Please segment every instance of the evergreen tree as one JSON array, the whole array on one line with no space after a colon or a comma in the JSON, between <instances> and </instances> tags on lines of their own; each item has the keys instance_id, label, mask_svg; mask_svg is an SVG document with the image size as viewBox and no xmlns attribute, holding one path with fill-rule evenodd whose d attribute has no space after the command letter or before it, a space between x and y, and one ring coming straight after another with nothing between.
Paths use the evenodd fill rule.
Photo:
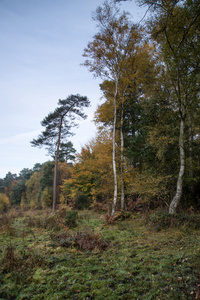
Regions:
<instances>
[{"instance_id":1,"label":"evergreen tree","mask_svg":"<svg viewBox=\"0 0 200 300\"><path fill-rule=\"evenodd\" d=\"M71 148L71 144L69 145L66 140L68 136L72 135L71 130L72 127L78 124L74 122L76 117L80 117L84 119L87 117L83 111L83 107L88 107L90 103L87 97L85 97L78 95L69 95L66 99L58 101L58 106L53 113L49 113L49 115L42 120L41 125L45 127L45 131L42 132L37 139L35 139L30 143L34 146L41 147L45 145L49 152L55 159L54 173L53 194L53 212L56 208L56 197L57 175L57 168L60 151L61 148L61 156L65 152L66 154L66 146Z\"/></svg>"}]
</instances>

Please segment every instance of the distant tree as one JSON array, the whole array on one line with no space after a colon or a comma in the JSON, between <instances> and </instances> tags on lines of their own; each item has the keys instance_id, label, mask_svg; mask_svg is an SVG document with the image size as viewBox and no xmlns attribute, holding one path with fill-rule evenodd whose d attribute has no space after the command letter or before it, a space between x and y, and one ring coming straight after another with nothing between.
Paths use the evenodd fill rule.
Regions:
<instances>
[{"instance_id":1,"label":"distant tree","mask_svg":"<svg viewBox=\"0 0 200 300\"><path fill-rule=\"evenodd\" d=\"M31 169L25 168L23 169L19 172L19 174L18 178L25 181L28 180L31 176L33 172Z\"/></svg>"},{"instance_id":2,"label":"distant tree","mask_svg":"<svg viewBox=\"0 0 200 300\"><path fill-rule=\"evenodd\" d=\"M25 182L27 181L23 180L17 180L15 185L12 188L12 190L10 194L10 201L11 205L20 205L21 201L22 194L25 192L25 187L26 189Z\"/></svg>"},{"instance_id":3,"label":"distant tree","mask_svg":"<svg viewBox=\"0 0 200 300\"><path fill-rule=\"evenodd\" d=\"M27 206L33 208L41 208L48 207L52 205L53 193L53 185L54 161L48 161L42 165L39 171L35 171L30 178L30 179L26 181L26 199L23 198L23 204L21 200L21 205ZM60 195L60 189L62 185L64 180L65 180L71 176L70 169L71 169L71 165L64 162L59 161L57 171L57 200ZM60 201L60 196L59 199Z\"/></svg>"},{"instance_id":4,"label":"distant tree","mask_svg":"<svg viewBox=\"0 0 200 300\"><path fill-rule=\"evenodd\" d=\"M49 162L44 163L39 170L34 172L30 178L30 179L26 181L26 204L32 208L40 208L42 207L41 198L43 193L45 189L48 190L51 201L52 203L52 197L53 177L53 173L54 163L51 161L47 161Z\"/></svg>"},{"instance_id":5,"label":"distant tree","mask_svg":"<svg viewBox=\"0 0 200 300\"><path fill-rule=\"evenodd\" d=\"M33 172L37 172L41 169L42 165L43 164L37 163L36 163L33 168Z\"/></svg>"},{"instance_id":6,"label":"distant tree","mask_svg":"<svg viewBox=\"0 0 200 300\"><path fill-rule=\"evenodd\" d=\"M80 117L84 119L87 117L84 113L83 110L84 107L89 107L90 103L86 96L83 97L78 94L76 95L69 95L66 99L58 101L58 106L53 113L49 113L49 115L42 120L41 125L45 127L45 131L40 134L37 139L35 139L30 143L34 146L41 147L45 145L49 152L55 159L54 173L53 194L53 212L56 208L56 196L57 174L57 166L59 157L60 149L66 146L70 146L66 142L66 138L72 134L71 129L73 126L77 126L77 123L74 122L76 117Z\"/></svg>"},{"instance_id":7,"label":"distant tree","mask_svg":"<svg viewBox=\"0 0 200 300\"><path fill-rule=\"evenodd\" d=\"M4 190L4 180L0 178L0 192L2 192L3 194Z\"/></svg>"},{"instance_id":8,"label":"distant tree","mask_svg":"<svg viewBox=\"0 0 200 300\"><path fill-rule=\"evenodd\" d=\"M40 206L39 198L41 193L40 186L41 175L41 171L39 171L33 173L29 180L27 180L26 185L26 199L23 198L23 201L21 201L21 207L24 207L26 204L28 207L35 208L39 208Z\"/></svg>"},{"instance_id":9,"label":"distant tree","mask_svg":"<svg viewBox=\"0 0 200 300\"><path fill-rule=\"evenodd\" d=\"M25 185L27 180L29 180L29 179L33 173L33 172L31 169L25 168L19 172L19 175L13 183L12 186L10 196L10 203L13 205L20 205L22 196L24 197L26 189L26 185Z\"/></svg>"},{"instance_id":10,"label":"distant tree","mask_svg":"<svg viewBox=\"0 0 200 300\"><path fill-rule=\"evenodd\" d=\"M17 178L17 175L15 174L10 173L12 172L8 172L5 177L1 182L0 192L1 190L1 192L6 194L9 198L9 195L11 191L13 184L13 182L15 182Z\"/></svg>"}]
</instances>

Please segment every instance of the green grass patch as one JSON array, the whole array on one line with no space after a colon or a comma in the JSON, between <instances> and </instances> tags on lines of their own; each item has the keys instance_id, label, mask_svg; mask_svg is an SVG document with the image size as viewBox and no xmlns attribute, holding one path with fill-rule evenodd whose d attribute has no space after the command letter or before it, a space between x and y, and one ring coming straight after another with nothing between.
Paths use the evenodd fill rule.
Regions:
<instances>
[{"instance_id":1,"label":"green grass patch","mask_svg":"<svg viewBox=\"0 0 200 300\"><path fill-rule=\"evenodd\" d=\"M158 231L147 223L145 215L137 214L123 220L117 220L110 226L100 214L92 211L80 211L75 218L77 226L70 228L63 223L67 214L61 215L61 225L58 217L54 217L55 226L46 226L48 217L52 218L51 214L20 215L9 222L5 220L5 225L0 232L0 300L13 299L102 299L195 299L200 285L200 230L191 228L187 232L185 223L179 226ZM11 232L5 228L7 223L12 228Z\"/></svg>"}]
</instances>

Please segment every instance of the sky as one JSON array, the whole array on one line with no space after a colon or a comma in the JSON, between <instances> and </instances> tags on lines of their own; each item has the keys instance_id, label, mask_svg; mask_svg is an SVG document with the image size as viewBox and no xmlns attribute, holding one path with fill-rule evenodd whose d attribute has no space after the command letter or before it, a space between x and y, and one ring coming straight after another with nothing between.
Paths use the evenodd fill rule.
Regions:
<instances>
[{"instance_id":1,"label":"sky","mask_svg":"<svg viewBox=\"0 0 200 300\"><path fill-rule=\"evenodd\" d=\"M95 135L96 129L93 121L94 113L101 101L101 93L99 87L101 80L95 78L86 68L80 65L85 61L82 55L84 49L97 31L96 25L91 16L98 6L102 4L103 0L4 0L0 0L0 178L4 178L8 172L19 174L23 168L32 168L37 163L43 163L51 159L44 148L40 149L31 146L30 141L37 137L44 128L40 124L44 117L55 110L59 99L63 99L72 94L78 94L88 97L91 103L91 107L86 109L87 119L79 122L79 127L74 130L75 135L70 139L78 153ZM122 10L127 10L131 13L133 22L138 22L143 17L145 9L137 6L133 0L120 5Z\"/></svg>"}]
</instances>

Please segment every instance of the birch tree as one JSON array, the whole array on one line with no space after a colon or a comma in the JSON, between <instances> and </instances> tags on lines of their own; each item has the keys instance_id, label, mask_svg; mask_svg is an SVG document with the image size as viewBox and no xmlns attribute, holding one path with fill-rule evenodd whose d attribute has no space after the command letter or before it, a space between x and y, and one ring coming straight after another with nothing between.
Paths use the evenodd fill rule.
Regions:
<instances>
[{"instance_id":1,"label":"birch tree","mask_svg":"<svg viewBox=\"0 0 200 300\"><path fill-rule=\"evenodd\" d=\"M199 28L200 16L200 3L197 1L188 1L144 0L143 3L148 4L155 14L150 23L152 29L152 37L157 41L162 53L167 72L171 82L171 92L176 108L179 112L180 123L179 140L180 166L177 181L176 193L170 204L169 211L172 215L175 213L182 196L184 175L186 166L185 137L186 124L190 107L194 107L194 100L198 95L198 80L200 65L200 60L199 53L200 47L199 42L200 32Z\"/></svg>"},{"instance_id":2,"label":"birch tree","mask_svg":"<svg viewBox=\"0 0 200 300\"><path fill-rule=\"evenodd\" d=\"M118 191L117 179L116 156L116 133L117 111L117 104L119 97L119 88L123 72L126 68L127 58L130 54L130 48L132 55L136 49L135 45L136 45L140 39L139 32L135 25L128 20L128 14L124 12L120 13L115 4L111 2L106 1L102 6L97 8L96 12L93 14L93 18L97 23L99 30L99 32L94 36L93 41L88 43L87 48L85 48L83 56L87 58L83 64L97 77L99 77L104 80L110 80L113 84L113 156L114 193L111 216L114 216L116 208Z\"/></svg>"}]
</instances>

